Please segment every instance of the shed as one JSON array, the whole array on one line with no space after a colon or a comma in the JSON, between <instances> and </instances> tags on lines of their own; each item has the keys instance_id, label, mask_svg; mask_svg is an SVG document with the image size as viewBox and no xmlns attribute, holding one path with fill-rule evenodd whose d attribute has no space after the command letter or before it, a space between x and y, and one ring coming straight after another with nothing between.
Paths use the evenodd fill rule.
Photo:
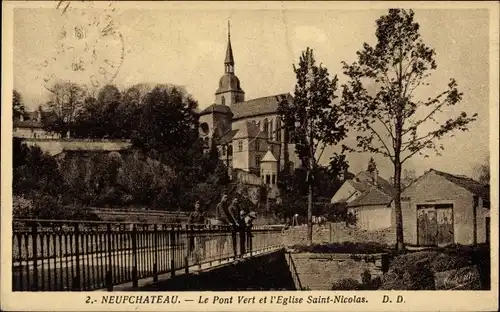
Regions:
<instances>
[{"instance_id":1,"label":"shed","mask_svg":"<svg viewBox=\"0 0 500 312\"><path fill-rule=\"evenodd\" d=\"M490 233L490 206L489 187L465 176L451 174L433 169L432 168L401 192L401 204L403 220L403 231L405 243L413 245L426 246L442 246L453 244L472 245L472 244L488 242ZM394 207L393 201L390 207Z\"/></svg>"}]
</instances>

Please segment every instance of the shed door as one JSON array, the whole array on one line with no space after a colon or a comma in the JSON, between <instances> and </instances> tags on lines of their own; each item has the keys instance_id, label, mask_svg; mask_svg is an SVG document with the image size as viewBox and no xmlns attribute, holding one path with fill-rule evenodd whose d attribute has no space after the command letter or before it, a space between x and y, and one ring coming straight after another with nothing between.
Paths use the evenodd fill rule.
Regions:
<instances>
[{"instance_id":1,"label":"shed door","mask_svg":"<svg viewBox=\"0 0 500 312\"><path fill-rule=\"evenodd\" d=\"M437 233L436 211L434 205L417 205L417 225L418 241L418 245L426 246L431 245L436 245Z\"/></svg>"},{"instance_id":2,"label":"shed door","mask_svg":"<svg viewBox=\"0 0 500 312\"><path fill-rule=\"evenodd\" d=\"M454 240L453 225L453 204L444 204L442 205L436 205L437 225L437 239L438 245L445 245L452 244Z\"/></svg>"}]
</instances>

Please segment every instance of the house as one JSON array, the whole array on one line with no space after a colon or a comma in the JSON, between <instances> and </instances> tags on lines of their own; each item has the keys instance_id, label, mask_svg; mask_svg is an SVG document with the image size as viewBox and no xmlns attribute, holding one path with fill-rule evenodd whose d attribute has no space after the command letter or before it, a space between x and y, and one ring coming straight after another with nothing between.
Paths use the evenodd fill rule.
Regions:
<instances>
[{"instance_id":1,"label":"house","mask_svg":"<svg viewBox=\"0 0 500 312\"><path fill-rule=\"evenodd\" d=\"M389 228L394 224L395 217L393 211L389 205L394 195L394 190L392 186L389 182L378 175L378 170L375 168L373 172L363 171L357 174L354 178L346 180L340 188L334 195L331 200L332 203L345 203L347 207L347 212L356 216L356 225L359 229L370 231Z\"/></svg>"},{"instance_id":2,"label":"house","mask_svg":"<svg viewBox=\"0 0 500 312\"><path fill-rule=\"evenodd\" d=\"M38 110L29 112L25 112L21 114L16 118L13 119L13 137L18 138L41 139L52 138L60 138L59 134L49 132L44 129L42 121L47 118L51 118L51 113L38 109Z\"/></svg>"},{"instance_id":3,"label":"house","mask_svg":"<svg viewBox=\"0 0 500 312\"><path fill-rule=\"evenodd\" d=\"M404 240L407 244L424 246L435 245L442 246L450 244L460 244L467 245L488 242L490 230L490 214L489 187L465 176L454 175L433 169L432 168L401 192L402 204L403 228ZM390 207L395 207L393 202Z\"/></svg>"}]
</instances>

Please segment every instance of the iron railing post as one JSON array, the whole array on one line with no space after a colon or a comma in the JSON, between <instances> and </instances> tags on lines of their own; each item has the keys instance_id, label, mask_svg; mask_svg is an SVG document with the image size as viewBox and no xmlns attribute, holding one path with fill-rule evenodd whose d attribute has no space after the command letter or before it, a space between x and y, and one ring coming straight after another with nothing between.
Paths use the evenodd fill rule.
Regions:
<instances>
[{"instance_id":1,"label":"iron railing post","mask_svg":"<svg viewBox=\"0 0 500 312\"><path fill-rule=\"evenodd\" d=\"M170 235L170 247L171 253L170 251L171 257L171 277L174 277L175 275L175 248L176 250L175 230L173 226L171 226Z\"/></svg>"},{"instance_id":2,"label":"iron railing post","mask_svg":"<svg viewBox=\"0 0 500 312\"><path fill-rule=\"evenodd\" d=\"M134 288L138 287L138 265L137 244L137 230L136 225L134 222L132 229L131 237L132 239L132 254L133 258L132 277L133 286Z\"/></svg>"},{"instance_id":3,"label":"iron railing post","mask_svg":"<svg viewBox=\"0 0 500 312\"><path fill-rule=\"evenodd\" d=\"M79 234L79 224L75 224L74 226L75 244L75 253L76 271L74 277L73 275L72 287L73 291L80 291L81 289L80 276L80 250L79 241L80 243Z\"/></svg>"},{"instance_id":4,"label":"iron railing post","mask_svg":"<svg viewBox=\"0 0 500 312\"><path fill-rule=\"evenodd\" d=\"M155 283L158 282L158 236L157 225L155 222L154 227L154 254L153 273L153 280Z\"/></svg>"},{"instance_id":5,"label":"iron railing post","mask_svg":"<svg viewBox=\"0 0 500 312\"><path fill-rule=\"evenodd\" d=\"M113 290L113 277L112 258L113 254L112 256L111 231L112 231L110 222L107 225L107 238L108 260L108 269L106 273L106 280L108 292Z\"/></svg>"},{"instance_id":6,"label":"iron railing post","mask_svg":"<svg viewBox=\"0 0 500 312\"><path fill-rule=\"evenodd\" d=\"M38 289L38 260L37 251L38 253L37 238L38 234L37 233L37 225L35 221L32 226L32 246L33 266L33 282L32 289L35 291L39 290Z\"/></svg>"}]
</instances>

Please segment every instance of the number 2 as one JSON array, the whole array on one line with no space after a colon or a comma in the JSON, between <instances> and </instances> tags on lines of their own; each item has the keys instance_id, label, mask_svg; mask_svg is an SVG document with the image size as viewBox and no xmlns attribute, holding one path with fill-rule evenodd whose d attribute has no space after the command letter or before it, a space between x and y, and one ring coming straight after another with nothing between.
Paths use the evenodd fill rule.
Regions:
<instances>
[{"instance_id":1,"label":"number 2","mask_svg":"<svg viewBox=\"0 0 500 312\"><path fill-rule=\"evenodd\" d=\"M91 298L92 297L88 296L87 295L85 303L87 304L91 303Z\"/></svg>"}]
</instances>

